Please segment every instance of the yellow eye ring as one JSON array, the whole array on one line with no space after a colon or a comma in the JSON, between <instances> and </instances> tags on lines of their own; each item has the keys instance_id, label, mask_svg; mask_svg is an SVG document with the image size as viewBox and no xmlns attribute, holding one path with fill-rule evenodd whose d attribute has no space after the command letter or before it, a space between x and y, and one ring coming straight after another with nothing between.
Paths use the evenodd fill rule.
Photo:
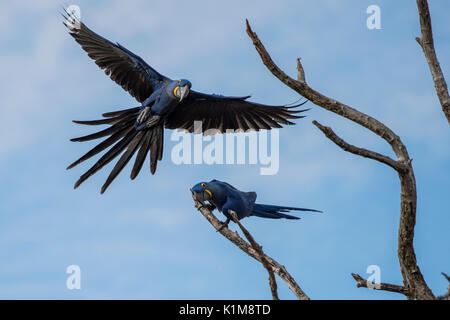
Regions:
<instances>
[{"instance_id":1,"label":"yellow eye ring","mask_svg":"<svg viewBox=\"0 0 450 320\"><path fill-rule=\"evenodd\" d=\"M207 186L205 185L207 184L203 183L200 185L204 188Z\"/></svg>"}]
</instances>

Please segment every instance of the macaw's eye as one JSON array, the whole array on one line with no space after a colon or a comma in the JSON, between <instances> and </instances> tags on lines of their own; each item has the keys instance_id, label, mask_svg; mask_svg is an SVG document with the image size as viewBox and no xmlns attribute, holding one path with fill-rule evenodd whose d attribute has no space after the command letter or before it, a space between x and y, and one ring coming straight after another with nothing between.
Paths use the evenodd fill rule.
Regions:
<instances>
[{"instance_id":1,"label":"macaw's eye","mask_svg":"<svg viewBox=\"0 0 450 320\"><path fill-rule=\"evenodd\" d=\"M178 84L182 83L181 82L181 80L178 80Z\"/></svg>"},{"instance_id":2,"label":"macaw's eye","mask_svg":"<svg viewBox=\"0 0 450 320\"><path fill-rule=\"evenodd\" d=\"M203 183L200 185L204 188L207 186L205 185L207 184Z\"/></svg>"}]
</instances>

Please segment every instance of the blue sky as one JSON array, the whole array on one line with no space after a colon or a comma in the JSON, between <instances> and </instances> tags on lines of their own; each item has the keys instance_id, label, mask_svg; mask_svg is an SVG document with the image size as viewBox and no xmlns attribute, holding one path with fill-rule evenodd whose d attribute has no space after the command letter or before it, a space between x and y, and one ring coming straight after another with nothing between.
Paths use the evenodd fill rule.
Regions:
<instances>
[{"instance_id":1,"label":"blue sky","mask_svg":"<svg viewBox=\"0 0 450 320\"><path fill-rule=\"evenodd\" d=\"M368 265L379 265L382 282L402 284L396 251L399 212L399 182L395 171L376 162L346 153L324 137L310 122L316 120L329 126L350 143L394 156L386 143L363 128L309 103L308 117L280 131L280 171L274 176L259 176L259 166L174 165L170 160L171 141L167 130L164 157L155 176L148 175L148 162L135 182L128 179L130 168L125 169L103 196L98 192L113 164L73 191L73 183L93 162L65 171L66 166L85 152L92 144L70 143L69 138L90 133L89 128L72 124L71 119L94 119L104 112L138 105L129 95L104 75L65 31L59 13L62 3L58 1L36 2L4 1L0 4L1 20L0 49L3 80L0 89L1 108L0 191L0 298L123 299L270 299L266 271L217 233L194 208L188 188L199 181L215 178L228 181L242 190L257 191L259 202L308 207L324 210L325 214L303 214L300 221L245 219L245 225L268 253L284 265L312 299L403 299L400 295L357 288L349 273L356 272L364 276ZM193 1L186 2L124 1L73 2L81 7L82 19L96 32L129 48L168 77L190 79L195 90L233 95L252 95L252 100L270 104L288 104L300 97L276 79L265 69L245 32L245 17L249 20L278 65L295 77L295 58L301 57L309 84L317 90L375 117L389 126L401 137L413 159L418 189L418 204L415 246L419 266L435 294L441 294L448 285L439 272L450 272L450 244L448 240L450 172L450 130L442 113L422 51L414 39L420 32L415 1L324 1ZM449 3L444 0L430 2L436 49L445 75L450 75L450 31L448 24ZM73 264L81 267L81 290L67 290L65 268ZM381 6L381 30L367 30L366 9L371 3ZM279 278L279 294L282 299L296 298Z\"/></svg>"}]
</instances>

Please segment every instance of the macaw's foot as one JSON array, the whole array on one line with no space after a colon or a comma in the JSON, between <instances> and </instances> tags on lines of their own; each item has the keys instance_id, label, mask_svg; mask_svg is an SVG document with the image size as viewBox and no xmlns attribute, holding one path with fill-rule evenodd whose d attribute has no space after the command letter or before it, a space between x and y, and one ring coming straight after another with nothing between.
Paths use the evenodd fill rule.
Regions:
<instances>
[{"instance_id":1,"label":"macaw's foot","mask_svg":"<svg viewBox=\"0 0 450 320\"><path fill-rule=\"evenodd\" d=\"M197 202L196 206L195 206L197 210L202 210L200 209L205 208L211 211L213 211L214 208L211 207L211 205L207 204L200 200L195 197L195 194L194 196Z\"/></svg>"},{"instance_id":2,"label":"macaw's foot","mask_svg":"<svg viewBox=\"0 0 450 320\"><path fill-rule=\"evenodd\" d=\"M148 128L150 128L156 125L160 122L161 118L161 116L152 112L150 107L146 105L140 112L136 120L135 125L136 130L142 130Z\"/></svg>"},{"instance_id":3,"label":"macaw's foot","mask_svg":"<svg viewBox=\"0 0 450 320\"><path fill-rule=\"evenodd\" d=\"M138 126L142 124L146 121L148 117L151 112L151 110L149 106L146 106L142 108L136 120L136 126Z\"/></svg>"},{"instance_id":4,"label":"macaw's foot","mask_svg":"<svg viewBox=\"0 0 450 320\"><path fill-rule=\"evenodd\" d=\"M220 232L223 228L228 227L229 221L230 223L230 218L227 218L225 222L224 221L219 229L217 229L217 232Z\"/></svg>"}]
</instances>

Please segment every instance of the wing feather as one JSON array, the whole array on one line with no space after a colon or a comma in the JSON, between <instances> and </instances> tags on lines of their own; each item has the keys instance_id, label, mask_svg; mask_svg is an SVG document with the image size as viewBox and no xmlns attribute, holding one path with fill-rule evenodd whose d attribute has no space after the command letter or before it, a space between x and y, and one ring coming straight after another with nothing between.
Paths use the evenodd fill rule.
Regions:
<instances>
[{"instance_id":1,"label":"wing feather","mask_svg":"<svg viewBox=\"0 0 450 320\"><path fill-rule=\"evenodd\" d=\"M144 131L139 131L134 137L128 145L127 149L120 158L117 162L101 189L101 193L103 194L111 183L113 181L126 165L134 154L137 149L141 144L143 139Z\"/></svg>"},{"instance_id":2,"label":"wing feather","mask_svg":"<svg viewBox=\"0 0 450 320\"><path fill-rule=\"evenodd\" d=\"M191 90L189 95L184 102L177 106L175 110L165 119L165 127L169 129L182 129L190 132L194 131L193 121L202 121L202 128L203 132L209 129L218 129L222 134L228 129L236 130L240 129L246 131L250 129L257 131L263 129L280 128L284 125L290 125L295 124L288 119L297 119L305 117L298 114L308 110L308 109L299 110L294 108L301 106L306 102L293 106L273 106L265 105L248 101L249 96L243 97L229 97L218 95L208 95Z\"/></svg>"},{"instance_id":3,"label":"wing feather","mask_svg":"<svg viewBox=\"0 0 450 320\"><path fill-rule=\"evenodd\" d=\"M142 167L145 160L147 154L148 154L153 131L148 131L145 136L142 144L137 154L136 158L130 177L132 180L136 178L140 171Z\"/></svg>"},{"instance_id":4,"label":"wing feather","mask_svg":"<svg viewBox=\"0 0 450 320\"><path fill-rule=\"evenodd\" d=\"M126 148L130 141L133 139L137 132L134 130L132 130L109 150L85 173L78 179L73 188L76 188L87 179L98 171L111 161Z\"/></svg>"},{"instance_id":5,"label":"wing feather","mask_svg":"<svg viewBox=\"0 0 450 320\"><path fill-rule=\"evenodd\" d=\"M150 66L141 58L119 44L110 41L97 34L90 29L74 15L67 12L68 16L64 16L66 20L62 23L69 29L69 33L81 46L100 68L104 70L106 74L139 102L143 102L158 87L160 83L168 78L162 75Z\"/></svg>"}]
</instances>

